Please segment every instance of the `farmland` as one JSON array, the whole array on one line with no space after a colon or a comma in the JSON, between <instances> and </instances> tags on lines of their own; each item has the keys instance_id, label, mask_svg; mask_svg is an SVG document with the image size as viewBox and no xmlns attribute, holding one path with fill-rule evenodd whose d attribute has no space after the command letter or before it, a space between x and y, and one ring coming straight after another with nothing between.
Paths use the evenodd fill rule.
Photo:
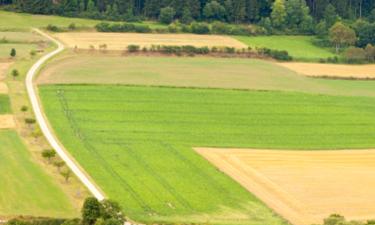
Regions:
<instances>
[{"instance_id":1,"label":"farmland","mask_svg":"<svg viewBox=\"0 0 375 225\"><path fill-rule=\"evenodd\" d=\"M17 13L4 11L0 10L0 30L27 31L32 27L38 27L40 28L45 27L49 24L53 24L53 25L66 27L70 25L71 23L75 23L77 27L82 28L93 28L98 22L98 20L87 19L73 18L62 17L60 16L35 15L24 13ZM143 22L153 28L162 27L164 26L160 24L153 22ZM11 23L8 22L11 21Z\"/></svg>"},{"instance_id":2,"label":"farmland","mask_svg":"<svg viewBox=\"0 0 375 225\"><path fill-rule=\"evenodd\" d=\"M220 173L192 151L193 146L226 147L243 147L289 149L312 149L368 148L375 145L373 138L375 121L373 106L375 99L362 97L334 97L293 93L225 90L161 88L154 87L55 85L40 87L41 96L48 117L58 136L70 152L93 177L109 196L121 202L126 212L135 219L150 221L196 221L198 214L207 214L213 221L217 220L217 213L222 207L234 212L247 214L251 217L244 219L243 224L256 224L253 213L240 206L247 204L257 205L262 212L263 218L258 218L259 224L282 223L250 194L246 192L235 183ZM225 216L228 221L217 221L218 224L240 224Z\"/></svg>"},{"instance_id":3,"label":"farmland","mask_svg":"<svg viewBox=\"0 0 375 225\"><path fill-rule=\"evenodd\" d=\"M6 95L0 94L0 114L3 114L10 113L11 109L10 108L9 97Z\"/></svg>"},{"instance_id":4,"label":"farmland","mask_svg":"<svg viewBox=\"0 0 375 225\"><path fill-rule=\"evenodd\" d=\"M375 64L363 65L342 65L328 64L306 63L279 63L279 65L283 66L304 75L311 76L330 76L340 78L354 78L358 79L375 78Z\"/></svg>"},{"instance_id":5,"label":"farmland","mask_svg":"<svg viewBox=\"0 0 375 225\"><path fill-rule=\"evenodd\" d=\"M375 150L311 151L298 151L239 149L205 149L201 148L196 150L223 171L232 177L287 219L297 225L308 225L320 223L325 218L333 212L340 214L351 220L373 219L375 192L373 191L375 184L372 180L374 168Z\"/></svg>"},{"instance_id":6,"label":"farmland","mask_svg":"<svg viewBox=\"0 0 375 225\"><path fill-rule=\"evenodd\" d=\"M73 217L77 216L77 209L74 208L70 201L55 182L32 160L30 155L25 147L22 143L15 131L7 130L0 130L0 168L1 174L0 197L0 213L1 217L8 217L20 215L37 216L64 217Z\"/></svg>"},{"instance_id":7,"label":"farmland","mask_svg":"<svg viewBox=\"0 0 375 225\"><path fill-rule=\"evenodd\" d=\"M67 184L54 166L44 161L40 152L48 147L36 125L24 123L26 118L33 118L33 114L29 107L23 79L27 70L38 57L50 47L49 43L42 37L28 31L0 31L0 38L0 144L0 169L1 173L0 202L0 220L21 216L72 218L77 217L82 200L86 195L86 191L72 178ZM10 48L15 48L17 53L14 58L10 58ZM19 72L17 77L12 77L10 71L15 69ZM29 51L37 49L41 51L32 56Z\"/></svg>"},{"instance_id":8,"label":"farmland","mask_svg":"<svg viewBox=\"0 0 375 225\"><path fill-rule=\"evenodd\" d=\"M235 89L270 90L291 91L310 93L336 95L359 96L370 96L375 97L374 81L358 81L336 80L314 79L305 77L274 63L260 60L250 59L226 59L202 57L189 58L167 57L122 57L106 55L74 54L64 54L51 61L48 67L45 68L37 81L41 84L50 84L57 83L64 84L79 83L102 84L119 84L165 86L186 87L201 87ZM110 66L111 70L107 70Z\"/></svg>"},{"instance_id":9,"label":"farmland","mask_svg":"<svg viewBox=\"0 0 375 225\"><path fill-rule=\"evenodd\" d=\"M322 58L324 59L336 56L332 50L315 46L313 43L314 36L282 36L257 36L253 37L235 36L235 38L253 48L268 48L273 49L284 50L288 51L291 56L297 60L304 61L317 61Z\"/></svg>"},{"instance_id":10,"label":"farmland","mask_svg":"<svg viewBox=\"0 0 375 225\"><path fill-rule=\"evenodd\" d=\"M219 46L225 46L239 48L239 49L247 47L246 45L236 40L226 36L210 35L179 34L157 34L117 33L101 33L85 32L74 33L71 32L67 33L59 33L55 36L71 48L76 47L84 49L89 49L91 45L97 47L101 44L106 44L109 50L125 50L128 45L134 44L143 47L149 47L152 45L190 45L200 47L206 46L210 47Z\"/></svg>"}]
</instances>

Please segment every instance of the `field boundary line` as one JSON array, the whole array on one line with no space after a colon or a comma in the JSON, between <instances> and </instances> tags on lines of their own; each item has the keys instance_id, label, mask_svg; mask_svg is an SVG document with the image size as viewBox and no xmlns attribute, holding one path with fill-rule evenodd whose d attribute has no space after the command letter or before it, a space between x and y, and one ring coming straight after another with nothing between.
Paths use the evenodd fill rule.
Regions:
<instances>
[{"instance_id":1,"label":"field boundary line","mask_svg":"<svg viewBox=\"0 0 375 225\"><path fill-rule=\"evenodd\" d=\"M105 199L104 195L96 186L86 175L80 168L73 159L69 156L57 139L53 134L48 126L47 121L42 112L41 106L40 106L34 85L33 80L39 70L45 62L65 49L65 47L62 43L43 32L38 29L34 29L32 30L43 36L54 43L58 46L55 50L45 55L41 58L31 67L27 73L26 78L26 86L29 97L36 119L39 124L41 130L49 143L52 147L66 164L78 178L88 189L92 193L94 197L101 201Z\"/></svg>"}]
</instances>

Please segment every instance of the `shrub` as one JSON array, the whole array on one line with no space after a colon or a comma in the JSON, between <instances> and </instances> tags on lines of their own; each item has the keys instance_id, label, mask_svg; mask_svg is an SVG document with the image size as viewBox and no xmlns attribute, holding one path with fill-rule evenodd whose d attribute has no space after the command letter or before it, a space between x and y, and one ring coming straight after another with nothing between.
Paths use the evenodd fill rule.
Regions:
<instances>
[{"instance_id":1,"label":"shrub","mask_svg":"<svg viewBox=\"0 0 375 225\"><path fill-rule=\"evenodd\" d=\"M152 32L151 28L147 25L135 25L134 27L134 31L138 33L148 33Z\"/></svg>"},{"instance_id":2,"label":"shrub","mask_svg":"<svg viewBox=\"0 0 375 225\"><path fill-rule=\"evenodd\" d=\"M140 50L140 46L138 45L128 45L127 48L128 52L138 52Z\"/></svg>"},{"instance_id":3,"label":"shrub","mask_svg":"<svg viewBox=\"0 0 375 225\"><path fill-rule=\"evenodd\" d=\"M24 112L28 111L28 107L24 105L25 106L22 106L20 110L23 112Z\"/></svg>"},{"instance_id":4,"label":"shrub","mask_svg":"<svg viewBox=\"0 0 375 225\"><path fill-rule=\"evenodd\" d=\"M190 27L192 33L199 34L206 34L210 33L210 29L207 23L205 23L193 22Z\"/></svg>"},{"instance_id":5,"label":"shrub","mask_svg":"<svg viewBox=\"0 0 375 225\"><path fill-rule=\"evenodd\" d=\"M10 54L10 55L13 59L17 54L17 52L15 48L12 48Z\"/></svg>"},{"instance_id":6,"label":"shrub","mask_svg":"<svg viewBox=\"0 0 375 225\"><path fill-rule=\"evenodd\" d=\"M57 32L61 32L62 30L62 29L55 25L50 24L49 25L48 24L46 28L48 31Z\"/></svg>"},{"instance_id":7,"label":"shrub","mask_svg":"<svg viewBox=\"0 0 375 225\"><path fill-rule=\"evenodd\" d=\"M232 30L231 26L222 22L214 22L211 27L211 32L215 34L231 34L231 30Z\"/></svg>"},{"instance_id":8,"label":"shrub","mask_svg":"<svg viewBox=\"0 0 375 225\"><path fill-rule=\"evenodd\" d=\"M277 50L265 48L261 48L257 49L258 53L263 55L268 56L277 60L286 61L291 61L293 59L289 54L287 51L281 50Z\"/></svg>"},{"instance_id":9,"label":"shrub","mask_svg":"<svg viewBox=\"0 0 375 225\"><path fill-rule=\"evenodd\" d=\"M48 161L48 163L50 163L52 158L54 158L56 156L56 152L52 149L47 149L43 150L41 154L42 154L42 157L47 159Z\"/></svg>"},{"instance_id":10,"label":"shrub","mask_svg":"<svg viewBox=\"0 0 375 225\"><path fill-rule=\"evenodd\" d=\"M363 63L366 59L366 54L364 49L355 47L351 47L346 50L345 55L346 61L349 63Z\"/></svg>"},{"instance_id":11,"label":"shrub","mask_svg":"<svg viewBox=\"0 0 375 225\"><path fill-rule=\"evenodd\" d=\"M71 30L76 30L77 28L75 24L76 23L71 23L70 25L69 23L68 29Z\"/></svg>"},{"instance_id":12,"label":"shrub","mask_svg":"<svg viewBox=\"0 0 375 225\"><path fill-rule=\"evenodd\" d=\"M8 221L6 224L7 225L62 225L65 221L64 219L60 219L44 218L30 218L20 217Z\"/></svg>"},{"instance_id":13,"label":"shrub","mask_svg":"<svg viewBox=\"0 0 375 225\"><path fill-rule=\"evenodd\" d=\"M37 121L33 118L25 118L25 120L24 120L26 124L31 125L31 124L35 124L36 122Z\"/></svg>"}]
</instances>

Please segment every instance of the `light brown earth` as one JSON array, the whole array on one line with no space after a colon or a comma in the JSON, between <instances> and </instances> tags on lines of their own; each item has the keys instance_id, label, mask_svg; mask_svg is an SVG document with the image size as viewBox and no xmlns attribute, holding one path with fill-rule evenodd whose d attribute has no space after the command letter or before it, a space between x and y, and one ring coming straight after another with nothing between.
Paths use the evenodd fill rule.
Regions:
<instances>
[{"instance_id":1,"label":"light brown earth","mask_svg":"<svg viewBox=\"0 0 375 225\"><path fill-rule=\"evenodd\" d=\"M70 48L74 48L76 46L80 49L89 49L92 44L97 50L101 44L106 44L108 50L125 50L127 46L132 44L141 46L162 45L176 45L180 46L185 45L191 45L199 47L206 46L210 47L217 46L224 46L240 48L247 48L246 45L230 37L213 35L176 34L151 34L129 33L104 33L82 32L76 33L66 32L56 34L55 36Z\"/></svg>"},{"instance_id":2,"label":"light brown earth","mask_svg":"<svg viewBox=\"0 0 375 225\"><path fill-rule=\"evenodd\" d=\"M348 65L330 64L308 63L297 63L294 62L290 63L278 63L278 64L294 71L300 74L310 76L330 76L342 78L359 78L363 79L368 78L375 78L375 64L363 65Z\"/></svg>"},{"instance_id":3,"label":"light brown earth","mask_svg":"<svg viewBox=\"0 0 375 225\"><path fill-rule=\"evenodd\" d=\"M4 80L6 75L6 70L8 69L11 64L12 63L4 62L0 62L0 82Z\"/></svg>"},{"instance_id":4,"label":"light brown earth","mask_svg":"<svg viewBox=\"0 0 375 225\"><path fill-rule=\"evenodd\" d=\"M195 150L226 174L230 176L255 195L282 216L295 225L308 225L314 223L322 223L323 219L333 213L338 213L349 219L358 220L375 219L375 150L353 150L331 151L289 151L267 150L197 148Z\"/></svg>"},{"instance_id":5,"label":"light brown earth","mask_svg":"<svg viewBox=\"0 0 375 225\"><path fill-rule=\"evenodd\" d=\"M8 129L15 128L16 125L15 122L13 115L0 115L0 129Z\"/></svg>"}]
</instances>

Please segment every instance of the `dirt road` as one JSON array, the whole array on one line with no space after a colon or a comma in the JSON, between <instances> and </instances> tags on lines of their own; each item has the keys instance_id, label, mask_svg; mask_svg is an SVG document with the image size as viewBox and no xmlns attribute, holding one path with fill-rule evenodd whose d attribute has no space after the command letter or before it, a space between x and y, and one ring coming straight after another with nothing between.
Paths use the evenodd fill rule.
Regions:
<instances>
[{"instance_id":1,"label":"dirt road","mask_svg":"<svg viewBox=\"0 0 375 225\"><path fill-rule=\"evenodd\" d=\"M43 133L50 144L60 157L64 160L66 164L72 171L82 182L95 197L100 201L104 199L104 195L102 193L94 184L83 171L76 163L67 153L57 139L53 134L50 129L45 118L40 105L37 94L36 89L33 83L33 79L37 73L37 72L45 62L65 49L63 44L37 29L33 29L38 33L56 44L58 48L46 55L45 55L36 62L27 73L26 82L27 91L37 120Z\"/></svg>"}]
</instances>

